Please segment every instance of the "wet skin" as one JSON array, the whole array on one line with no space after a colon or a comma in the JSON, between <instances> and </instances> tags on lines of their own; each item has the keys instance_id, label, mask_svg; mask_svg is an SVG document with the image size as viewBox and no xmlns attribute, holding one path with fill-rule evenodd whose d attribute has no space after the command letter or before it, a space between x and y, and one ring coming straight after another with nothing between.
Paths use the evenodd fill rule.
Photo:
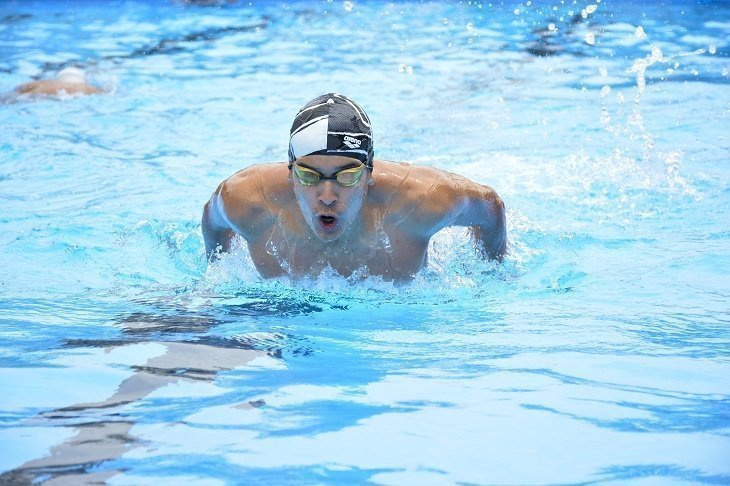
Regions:
<instances>
[{"instance_id":1,"label":"wet skin","mask_svg":"<svg viewBox=\"0 0 730 486\"><path fill-rule=\"evenodd\" d=\"M433 168L376 160L372 172L366 169L358 182L349 188L333 180L323 180L312 186L303 185L285 163L257 165L240 171L221 183L204 208L202 226L208 257L228 251L236 234L243 237L258 271L265 277L287 275L297 278L317 275L327 266L346 277L358 271L365 275L381 275L387 280L410 280L425 264L429 238L442 228L453 225L471 227L477 249L487 258L501 259L505 251L506 243L504 204L493 189L460 176ZM362 165L358 160L346 157L317 155L301 157L295 163L332 178L337 172Z\"/></svg>"},{"instance_id":2,"label":"wet skin","mask_svg":"<svg viewBox=\"0 0 730 486\"><path fill-rule=\"evenodd\" d=\"M101 89L83 82L70 82L57 79L50 79L30 82L21 85L16 88L16 93L25 95L44 96L56 96L64 92L69 95L85 94L85 95L102 93Z\"/></svg>"}]
</instances>

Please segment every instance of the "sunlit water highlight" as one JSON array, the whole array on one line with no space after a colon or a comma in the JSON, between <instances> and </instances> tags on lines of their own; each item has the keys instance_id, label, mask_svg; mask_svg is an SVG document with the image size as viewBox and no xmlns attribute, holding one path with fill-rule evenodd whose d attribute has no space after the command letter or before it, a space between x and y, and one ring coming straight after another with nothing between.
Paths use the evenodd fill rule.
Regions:
<instances>
[{"instance_id":1,"label":"sunlit water highlight","mask_svg":"<svg viewBox=\"0 0 730 486\"><path fill-rule=\"evenodd\" d=\"M110 94L58 100L7 99L0 109L0 207L0 482L151 484L329 483L438 484L449 483L730 482L730 298L728 89L730 10L726 3L683 2L657 7L610 1L550 6L534 1L497 6L475 3L302 2L202 7L170 2L124 2L4 2L0 7L0 86L2 92L71 63L83 67ZM494 186L508 205L509 257L500 265L478 260L461 228L444 231L433 239L427 267L407 286L327 275L301 282L259 279L244 246L207 268L199 226L202 205L219 182L241 167L284 159L290 119L304 102L328 90L347 94L365 107L374 123L377 157L437 166Z\"/></svg>"}]
</instances>

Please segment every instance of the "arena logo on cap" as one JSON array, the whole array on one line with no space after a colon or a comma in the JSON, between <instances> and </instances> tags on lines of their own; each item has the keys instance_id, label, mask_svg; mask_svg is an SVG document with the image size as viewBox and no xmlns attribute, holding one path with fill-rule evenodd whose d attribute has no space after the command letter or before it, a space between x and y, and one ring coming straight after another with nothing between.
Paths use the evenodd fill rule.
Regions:
<instances>
[{"instance_id":1,"label":"arena logo on cap","mask_svg":"<svg viewBox=\"0 0 730 486\"><path fill-rule=\"evenodd\" d=\"M359 148L363 142L360 140L347 135L345 135L342 142L350 148L354 149L355 148Z\"/></svg>"}]
</instances>

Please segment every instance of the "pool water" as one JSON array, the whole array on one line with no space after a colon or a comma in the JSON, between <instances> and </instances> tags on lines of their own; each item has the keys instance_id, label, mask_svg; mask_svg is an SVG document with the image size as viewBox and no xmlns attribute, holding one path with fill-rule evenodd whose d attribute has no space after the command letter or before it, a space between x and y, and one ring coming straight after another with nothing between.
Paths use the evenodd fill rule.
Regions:
<instances>
[{"instance_id":1,"label":"pool water","mask_svg":"<svg viewBox=\"0 0 730 486\"><path fill-rule=\"evenodd\" d=\"M725 2L684 1L658 6L619 1L565 2L206 2L208 6L171 1L133 2L6 1L0 4L0 92L9 94L17 84L49 76L67 65L80 66L106 95L32 100L7 94L0 110L0 482L4 484L282 484L375 483L379 484L730 483L730 145L729 132L730 6ZM199 225L202 206L220 181L244 166L286 159L289 126L297 110L310 99L329 90L348 95L364 106L374 125L376 157L444 168L495 187L508 207L509 254L501 265L478 260L462 228L447 229L432 238L428 266L407 286L326 274L306 281L261 280L243 244L208 268Z\"/></svg>"}]
</instances>

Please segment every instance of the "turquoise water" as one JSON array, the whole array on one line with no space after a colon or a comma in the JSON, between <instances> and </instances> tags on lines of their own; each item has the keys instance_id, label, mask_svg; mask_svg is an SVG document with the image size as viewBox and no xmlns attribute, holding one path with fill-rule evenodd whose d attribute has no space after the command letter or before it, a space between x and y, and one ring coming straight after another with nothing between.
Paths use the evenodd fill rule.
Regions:
<instances>
[{"instance_id":1,"label":"turquoise water","mask_svg":"<svg viewBox=\"0 0 730 486\"><path fill-rule=\"evenodd\" d=\"M109 94L58 100L7 99L0 109L0 483L80 484L96 481L119 484L375 483L379 484L730 483L730 214L729 127L730 7L726 2L679 2L659 7L604 0L600 2L425 3L339 2L234 3L205 7L172 2L5 2L0 5L0 93L73 63ZM508 207L509 256L500 266L477 260L461 228L444 231L433 238L428 265L409 286L397 287L377 280L350 281L331 274L305 282L259 280L244 246L208 269L199 224L202 206L220 181L246 165L286 159L288 128L300 105L328 90L347 94L366 108L374 125L376 157L441 167L495 187Z\"/></svg>"}]
</instances>

